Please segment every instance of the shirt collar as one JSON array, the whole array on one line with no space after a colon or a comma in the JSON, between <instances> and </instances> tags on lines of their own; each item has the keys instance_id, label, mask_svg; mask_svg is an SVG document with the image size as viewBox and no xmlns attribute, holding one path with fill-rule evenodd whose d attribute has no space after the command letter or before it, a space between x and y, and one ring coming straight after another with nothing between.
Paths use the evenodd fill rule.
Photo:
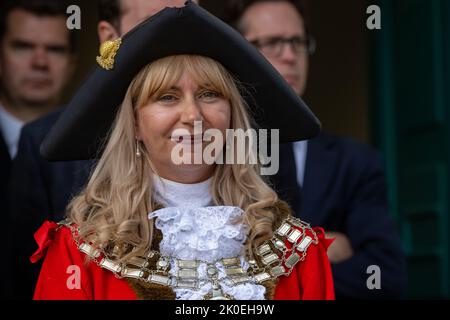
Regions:
<instances>
[{"instance_id":1,"label":"shirt collar","mask_svg":"<svg viewBox=\"0 0 450 320\"><path fill-rule=\"evenodd\" d=\"M203 207L211 205L213 203L212 190L211 192L212 177L200 183L189 184L179 183L159 177L155 175L153 180L154 184L154 194L155 200L166 206L173 207Z\"/></svg>"},{"instance_id":2,"label":"shirt collar","mask_svg":"<svg viewBox=\"0 0 450 320\"><path fill-rule=\"evenodd\" d=\"M10 155L11 159L14 159L17 153L21 130L24 124L24 122L18 119L12 115L7 111L6 111L4 107L0 105L0 132L3 136Z\"/></svg>"}]
</instances>

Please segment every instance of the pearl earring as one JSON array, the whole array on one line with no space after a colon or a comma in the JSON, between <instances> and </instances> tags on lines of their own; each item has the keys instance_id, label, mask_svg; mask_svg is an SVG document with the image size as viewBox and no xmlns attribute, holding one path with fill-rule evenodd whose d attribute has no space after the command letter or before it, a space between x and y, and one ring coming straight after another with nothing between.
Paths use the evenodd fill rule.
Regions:
<instances>
[{"instance_id":1,"label":"pearl earring","mask_svg":"<svg viewBox=\"0 0 450 320\"><path fill-rule=\"evenodd\" d=\"M139 140L136 140L136 155L137 157L141 157L141 153L139 145Z\"/></svg>"}]
</instances>

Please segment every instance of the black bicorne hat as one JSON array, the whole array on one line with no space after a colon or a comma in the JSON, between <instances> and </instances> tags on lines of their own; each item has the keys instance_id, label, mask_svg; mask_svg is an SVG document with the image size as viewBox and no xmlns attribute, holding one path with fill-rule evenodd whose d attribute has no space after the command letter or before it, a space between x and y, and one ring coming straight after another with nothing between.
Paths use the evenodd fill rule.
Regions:
<instances>
[{"instance_id":1,"label":"black bicorne hat","mask_svg":"<svg viewBox=\"0 0 450 320\"><path fill-rule=\"evenodd\" d=\"M72 99L41 145L41 153L44 158L54 161L93 159L99 155L120 105L132 80L144 66L156 60L170 55L191 54L206 56L218 61L247 88L244 97L256 122L260 128L280 130L280 142L289 142L313 138L320 133L320 122L301 99L267 60L244 38L238 32L191 1L187 1L183 8L166 8L138 25L121 39L103 44L101 48L101 56L97 58L98 64Z\"/></svg>"}]
</instances>

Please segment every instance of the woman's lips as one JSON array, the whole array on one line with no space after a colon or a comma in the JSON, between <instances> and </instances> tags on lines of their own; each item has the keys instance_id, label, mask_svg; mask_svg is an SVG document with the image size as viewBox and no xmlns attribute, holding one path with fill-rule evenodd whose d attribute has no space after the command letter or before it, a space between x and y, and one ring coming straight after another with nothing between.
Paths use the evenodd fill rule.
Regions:
<instances>
[{"instance_id":1,"label":"woman's lips","mask_svg":"<svg viewBox=\"0 0 450 320\"><path fill-rule=\"evenodd\" d=\"M204 141L204 136L203 134L201 135L195 135L179 136L175 138L176 143L192 144L196 143L200 143Z\"/></svg>"}]
</instances>

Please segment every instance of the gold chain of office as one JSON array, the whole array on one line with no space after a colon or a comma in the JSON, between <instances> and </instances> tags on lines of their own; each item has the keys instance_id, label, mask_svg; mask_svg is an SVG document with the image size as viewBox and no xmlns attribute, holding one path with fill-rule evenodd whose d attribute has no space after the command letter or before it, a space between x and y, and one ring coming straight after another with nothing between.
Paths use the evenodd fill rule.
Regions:
<instances>
[{"instance_id":1,"label":"gold chain of office","mask_svg":"<svg viewBox=\"0 0 450 320\"><path fill-rule=\"evenodd\" d=\"M69 220L62 221L58 225L69 227L79 250L90 257L98 266L112 272L118 278L136 279L143 282L167 286L173 288L197 290L209 281L212 285L212 289L203 299L222 300L234 299L235 298L224 293L220 288L218 275L220 271L216 267L217 262L221 263L227 276L219 280L232 287L240 284L253 283L261 284L266 281L273 280L281 276L288 276L297 263L304 260L310 243L318 244L317 234L311 229L310 225L296 218L290 217L282 221L280 226L275 232L273 237L257 247L256 252L257 260L247 260L249 266L247 270L243 270L239 257L231 257L212 262L200 260L183 260L161 255L159 251L151 250L144 255L132 257L127 263L120 263L116 257L119 247L114 247L111 254L78 239L78 228ZM200 279L197 269L201 262L206 264L207 279ZM169 274L171 260L177 265L178 269L176 276ZM305 230L310 230L309 236Z\"/></svg>"}]
</instances>

